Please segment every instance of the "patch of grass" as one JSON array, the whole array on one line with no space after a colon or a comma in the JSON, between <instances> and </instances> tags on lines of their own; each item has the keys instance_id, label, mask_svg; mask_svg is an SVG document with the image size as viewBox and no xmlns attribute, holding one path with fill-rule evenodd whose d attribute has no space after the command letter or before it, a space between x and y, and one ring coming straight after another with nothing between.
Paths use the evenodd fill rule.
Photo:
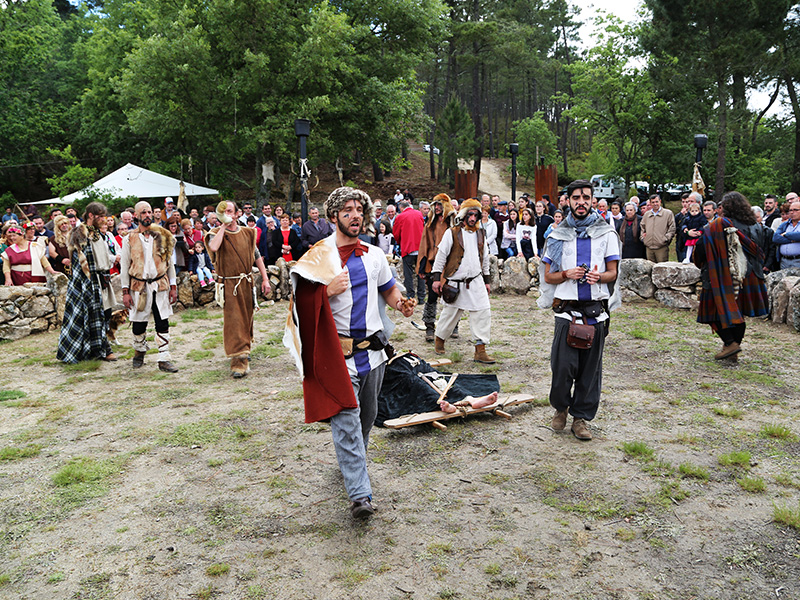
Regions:
<instances>
[{"instance_id":1,"label":"patch of grass","mask_svg":"<svg viewBox=\"0 0 800 600\"><path fill-rule=\"evenodd\" d=\"M631 541L633 540L638 536L635 530L628 528L618 528L614 536L622 541Z\"/></svg>"},{"instance_id":2,"label":"patch of grass","mask_svg":"<svg viewBox=\"0 0 800 600\"><path fill-rule=\"evenodd\" d=\"M77 600L103 600L113 598L113 595L110 584L111 575L108 573L97 573L85 578L80 581L79 588L70 599Z\"/></svg>"},{"instance_id":3,"label":"patch of grass","mask_svg":"<svg viewBox=\"0 0 800 600\"><path fill-rule=\"evenodd\" d=\"M39 422L53 421L57 421L63 418L69 413L74 410L74 407L70 405L65 405L63 406L55 407L48 410L44 416L39 419Z\"/></svg>"},{"instance_id":4,"label":"patch of grass","mask_svg":"<svg viewBox=\"0 0 800 600\"><path fill-rule=\"evenodd\" d=\"M455 351L451 352L449 356L450 360L454 363L460 363L463 359L463 353L459 351Z\"/></svg>"},{"instance_id":5,"label":"patch of grass","mask_svg":"<svg viewBox=\"0 0 800 600\"><path fill-rule=\"evenodd\" d=\"M160 440L161 445L190 447L194 445L212 444L217 442L221 438L223 431L219 425L208 421L203 420L195 423L184 424L177 426L173 432Z\"/></svg>"},{"instance_id":6,"label":"patch of grass","mask_svg":"<svg viewBox=\"0 0 800 600\"><path fill-rule=\"evenodd\" d=\"M257 345L251 349L251 359L276 358L284 353L284 348L280 346L269 344L271 343L263 343Z\"/></svg>"},{"instance_id":7,"label":"patch of grass","mask_svg":"<svg viewBox=\"0 0 800 600\"><path fill-rule=\"evenodd\" d=\"M225 563L215 563L206 568L206 573L208 576L215 577L220 576L226 574L230 571L230 566Z\"/></svg>"},{"instance_id":8,"label":"patch of grass","mask_svg":"<svg viewBox=\"0 0 800 600\"><path fill-rule=\"evenodd\" d=\"M790 474L786 473L782 473L774 476L774 480L778 483L785 486L800 489L800 480L795 480Z\"/></svg>"},{"instance_id":9,"label":"patch of grass","mask_svg":"<svg viewBox=\"0 0 800 600\"><path fill-rule=\"evenodd\" d=\"M41 446L37 444L29 444L22 448L16 447L7 447L0 449L0 461L8 461L19 460L36 456L41 452Z\"/></svg>"},{"instance_id":10,"label":"patch of grass","mask_svg":"<svg viewBox=\"0 0 800 600\"><path fill-rule=\"evenodd\" d=\"M741 488L748 492L755 493L760 493L766 491L766 484L762 478L757 477L744 476L736 480Z\"/></svg>"},{"instance_id":11,"label":"patch of grass","mask_svg":"<svg viewBox=\"0 0 800 600\"><path fill-rule=\"evenodd\" d=\"M502 570L499 564L495 563L488 564L484 568L484 573L491 576L496 576L500 574Z\"/></svg>"},{"instance_id":12,"label":"patch of grass","mask_svg":"<svg viewBox=\"0 0 800 600\"><path fill-rule=\"evenodd\" d=\"M773 508L773 521L792 527L795 529L800 530L800 503L798 503L797 509L793 509L788 506L782 506L780 507L776 505Z\"/></svg>"},{"instance_id":13,"label":"patch of grass","mask_svg":"<svg viewBox=\"0 0 800 600\"><path fill-rule=\"evenodd\" d=\"M662 387L654 383L647 382L641 385L643 390L648 392L655 393L661 393L664 391Z\"/></svg>"},{"instance_id":14,"label":"patch of grass","mask_svg":"<svg viewBox=\"0 0 800 600\"><path fill-rule=\"evenodd\" d=\"M453 547L451 543L432 542L427 545L426 548L427 553L433 556L440 556L449 555L453 553Z\"/></svg>"},{"instance_id":15,"label":"patch of grass","mask_svg":"<svg viewBox=\"0 0 800 600\"><path fill-rule=\"evenodd\" d=\"M177 400L194 394L197 390L193 388L180 388L166 387L158 391L156 398L163 401L173 400Z\"/></svg>"},{"instance_id":16,"label":"patch of grass","mask_svg":"<svg viewBox=\"0 0 800 600\"><path fill-rule=\"evenodd\" d=\"M3 586L9 583L11 579L10 575L6 574L0 574L0 586Z\"/></svg>"},{"instance_id":17,"label":"patch of grass","mask_svg":"<svg viewBox=\"0 0 800 600\"><path fill-rule=\"evenodd\" d=\"M77 372L80 373L93 372L98 370L104 361L100 360L88 360L73 364L67 364L63 365L63 370L68 373L73 373Z\"/></svg>"},{"instance_id":18,"label":"patch of grass","mask_svg":"<svg viewBox=\"0 0 800 600\"><path fill-rule=\"evenodd\" d=\"M634 442L624 442L622 445L623 452L629 456L635 458L648 461L653 459L655 453L653 449L648 446L645 442L639 441Z\"/></svg>"},{"instance_id":19,"label":"patch of grass","mask_svg":"<svg viewBox=\"0 0 800 600\"><path fill-rule=\"evenodd\" d=\"M212 468L218 467L224 464L226 462L222 459L209 459L207 462L208 466Z\"/></svg>"},{"instance_id":20,"label":"patch of grass","mask_svg":"<svg viewBox=\"0 0 800 600\"><path fill-rule=\"evenodd\" d=\"M228 380L230 377L230 372L222 369L218 369L216 370L204 370L191 374L191 382L198 385L205 385Z\"/></svg>"},{"instance_id":21,"label":"patch of grass","mask_svg":"<svg viewBox=\"0 0 800 600\"><path fill-rule=\"evenodd\" d=\"M718 458L718 463L723 466L729 466L740 467L746 469L750 468L751 455L750 452L744 451L739 451L737 452L733 452L721 455Z\"/></svg>"},{"instance_id":22,"label":"patch of grass","mask_svg":"<svg viewBox=\"0 0 800 600\"><path fill-rule=\"evenodd\" d=\"M678 469L680 473L683 477L698 479L704 481L708 481L709 477L709 472L706 468L689 463L682 463Z\"/></svg>"},{"instance_id":23,"label":"patch of grass","mask_svg":"<svg viewBox=\"0 0 800 600\"><path fill-rule=\"evenodd\" d=\"M201 343L202 348L207 350L219 347L223 344L223 335L222 331L213 331L208 333L207 333Z\"/></svg>"},{"instance_id":24,"label":"patch of grass","mask_svg":"<svg viewBox=\"0 0 800 600\"><path fill-rule=\"evenodd\" d=\"M0 392L0 402L4 402L9 400L13 400L26 397L27 396L26 392L20 390L16 390L2 389Z\"/></svg>"},{"instance_id":25,"label":"patch of grass","mask_svg":"<svg viewBox=\"0 0 800 600\"><path fill-rule=\"evenodd\" d=\"M778 424L766 424L761 427L760 436L776 439L787 442L795 442L798 440L798 436L785 426Z\"/></svg>"},{"instance_id":26,"label":"patch of grass","mask_svg":"<svg viewBox=\"0 0 800 600\"><path fill-rule=\"evenodd\" d=\"M533 400L530 404L536 407L543 407L550 406L549 398L547 397L543 397L541 398L537 398Z\"/></svg>"},{"instance_id":27,"label":"patch of grass","mask_svg":"<svg viewBox=\"0 0 800 600\"><path fill-rule=\"evenodd\" d=\"M192 322L201 319L209 319L210 317L207 309L203 308L201 309L192 309L186 310L181 313L181 321L185 323Z\"/></svg>"},{"instance_id":28,"label":"patch of grass","mask_svg":"<svg viewBox=\"0 0 800 600\"><path fill-rule=\"evenodd\" d=\"M712 407L711 411L720 416L737 419L741 417L745 413L742 410L732 407L726 405L722 406Z\"/></svg>"},{"instance_id":29,"label":"patch of grass","mask_svg":"<svg viewBox=\"0 0 800 600\"><path fill-rule=\"evenodd\" d=\"M630 333L633 338L654 341L657 337L657 333L650 323L642 321L638 321L630 328Z\"/></svg>"},{"instance_id":30,"label":"patch of grass","mask_svg":"<svg viewBox=\"0 0 800 600\"><path fill-rule=\"evenodd\" d=\"M211 350L207 350L193 349L187 353L186 357L190 360L195 361L199 361L214 357L214 352Z\"/></svg>"},{"instance_id":31,"label":"patch of grass","mask_svg":"<svg viewBox=\"0 0 800 600\"><path fill-rule=\"evenodd\" d=\"M510 475L498 473L490 473L482 476L481 478L483 482L492 485L500 485L512 479Z\"/></svg>"},{"instance_id":32,"label":"patch of grass","mask_svg":"<svg viewBox=\"0 0 800 600\"><path fill-rule=\"evenodd\" d=\"M731 372L734 378L742 381L764 386L775 387L781 383L775 376L748 370L738 370Z\"/></svg>"},{"instance_id":33,"label":"patch of grass","mask_svg":"<svg viewBox=\"0 0 800 600\"><path fill-rule=\"evenodd\" d=\"M366 572L350 567L336 573L332 578L339 581L347 588L351 590L368 579L369 579L370 574Z\"/></svg>"},{"instance_id":34,"label":"patch of grass","mask_svg":"<svg viewBox=\"0 0 800 600\"><path fill-rule=\"evenodd\" d=\"M52 574L48 576L46 580L48 584L53 584L58 583L62 581L66 578L65 574L62 572L58 572Z\"/></svg>"}]
</instances>

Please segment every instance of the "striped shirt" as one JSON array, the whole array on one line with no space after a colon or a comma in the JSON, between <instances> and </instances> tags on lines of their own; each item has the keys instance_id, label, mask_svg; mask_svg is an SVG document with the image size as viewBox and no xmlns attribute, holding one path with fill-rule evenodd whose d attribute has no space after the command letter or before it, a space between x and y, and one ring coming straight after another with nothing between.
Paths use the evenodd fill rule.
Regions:
<instances>
[{"instance_id":1,"label":"striped shirt","mask_svg":"<svg viewBox=\"0 0 800 600\"><path fill-rule=\"evenodd\" d=\"M358 339L365 338L383 329L379 304L384 301L380 293L391 289L396 284L384 253L378 248L368 244L364 244L369 250L361 256L351 255L346 263L349 279L349 288L340 294L330 297L330 304L336 328L340 335ZM387 358L384 351L367 350L359 352L345 362L351 376L365 376L371 370L381 365ZM335 244L336 236L326 238L325 243Z\"/></svg>"},{"instance_id":2,"label":"striped shirt","mask_svg":"<svg viewBox=\"0 0 800 600\"><path fill-rule=\"evenodd\" d=\"M567 270L583 264L587 265L590 272L596 265L600 274L606 271L606 262L620 260L620 249L619 238L613 230L599 237L593 238L577 238L571 242L564 242L562 247L561 270ZM582 301L605 300L610 297L608 285L604 283L591 284L569 279L557 285L554 296L562 300L575 300ZM587 323L591 324L606 320L608 316L605 312L595 319L588 318ZM571 314L558 312L555 316L571 320ZM545 250L544 262L551 265L552 259Z\"/></svg>"}]
</instances>

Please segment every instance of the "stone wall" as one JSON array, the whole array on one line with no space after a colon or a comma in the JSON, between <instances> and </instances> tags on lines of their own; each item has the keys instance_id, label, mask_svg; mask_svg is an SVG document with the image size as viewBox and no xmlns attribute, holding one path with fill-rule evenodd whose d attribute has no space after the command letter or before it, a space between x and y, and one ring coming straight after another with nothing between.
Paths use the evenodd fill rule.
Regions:
<instances>
[{"instance_id":1,"label":"stone wall","mask_svg":"<svg viewBox=\"0 0 800 600\"><path fill-rule=\"evenodd\" d=\"M644 259L625 259L620 262L618 282L624 303L655 300L671 309L697 310L700 285L700 270L694 265L671 262L656 264ZM19 339L31 334L59 327L63 317L67 279L62 273L51 278L48 274L47 284L29 284L25 286L0 286L0 339ZM493 294L504 293L537 296L539 283L539 259L535 257L527 261L519 255L501 261L492 255L490 263L490 289ZM786 323L800 332L800 269L790 269L769 274L765 279L770 298L771 318L774 323ZM207 306L215 301L213 286L201 287L194 274L183 272L178 277L178 299L175 310ZM289 266L282 258L267 268L272 291L266 298L259 296L262 301L278 301L287 299L290 294ZM402 266L399 258L392 258L390 264L398 281L402 282ZM121 309L121 290L119 276L114 275L111 282ZM254 269L254 277L257 288L261 286L261 275Z\"/></svg>"}]
</instances>

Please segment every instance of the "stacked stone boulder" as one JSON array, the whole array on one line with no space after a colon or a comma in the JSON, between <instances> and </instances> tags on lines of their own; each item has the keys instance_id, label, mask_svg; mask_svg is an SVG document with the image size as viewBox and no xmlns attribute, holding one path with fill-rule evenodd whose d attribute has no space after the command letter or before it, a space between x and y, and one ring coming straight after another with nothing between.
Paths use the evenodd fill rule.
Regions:
<instances>
[{"instance_id":1,"label":"stacked stone boulder","mask_svg":"<svg viewBox=\"0 0 800 600\"><path fill-rule=\"evenodd\" d=\"M699 304L698 295L701 277L699 268L692 264L673 262L653 264L651 275L652 282L656 289L654 296L660 303L670 308L696 310Z\"/></svg>"},{"instance_id":2,"label":"stacked stone boulder","mask_svg":"<svg viewBox=\"0 0 800 600\"><path fill-rule=\"evenodd\" d=\"M800 331L800 267L772 272L766 276L765 281L769 297L771 319L773 323L780 324L786 323Z\"/></svg>"},{"instance_id":3,"label":"stacked stone boulder","mask_svg":"<svg viewBox=\"0 0 800 600\"><path fill-rule=\"evenodd\" d=\"M43 332L58 326L60 321L56 308L56 301L51 289L42 284L28 284L24 286L0 286L0 339L17 340L33 333Z\"/></svg>"},{"instance_id":4,"label":"stacked stone boulder","mask_svg":"<svg viewBox=\"0 0 800 600\"><path fill-rule=\"evenodd\" d=\"M619 271L617 285L620 287L620 291L623 302L630 302L641 301L653 298L655 293L656 289L652 281L652 272L654 263L645 259L622 259L619 264L618 269Z\"/></svg>"}]
</instances>

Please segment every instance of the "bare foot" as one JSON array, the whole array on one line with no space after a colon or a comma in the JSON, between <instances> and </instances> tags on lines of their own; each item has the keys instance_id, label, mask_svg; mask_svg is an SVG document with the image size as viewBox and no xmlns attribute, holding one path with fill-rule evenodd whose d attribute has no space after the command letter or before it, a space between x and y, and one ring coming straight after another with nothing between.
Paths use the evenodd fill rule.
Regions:
<instances>
[{"instance_id":1,"label":"bare foot","mask_svg":"<svg viewBox=\"0 0 800 600\"><path fill-rule=\"evenodd\" d=\"M475 409L485 408L497 402L498 398L498 393L494 392L479 398L468 397L456 403L455 406L470 406Z\"/></svg>"},{"instance_id":2,"label":"bare foot","mask_svg":"<svg viewBox=\"0 0 800 600\"><path fill-rule=\"evenodd\" d=\"M457 411L456 407L447 401L441 398L438 403L442 412L449 414L451 414Z\"/></svg>"}]
</instances>

